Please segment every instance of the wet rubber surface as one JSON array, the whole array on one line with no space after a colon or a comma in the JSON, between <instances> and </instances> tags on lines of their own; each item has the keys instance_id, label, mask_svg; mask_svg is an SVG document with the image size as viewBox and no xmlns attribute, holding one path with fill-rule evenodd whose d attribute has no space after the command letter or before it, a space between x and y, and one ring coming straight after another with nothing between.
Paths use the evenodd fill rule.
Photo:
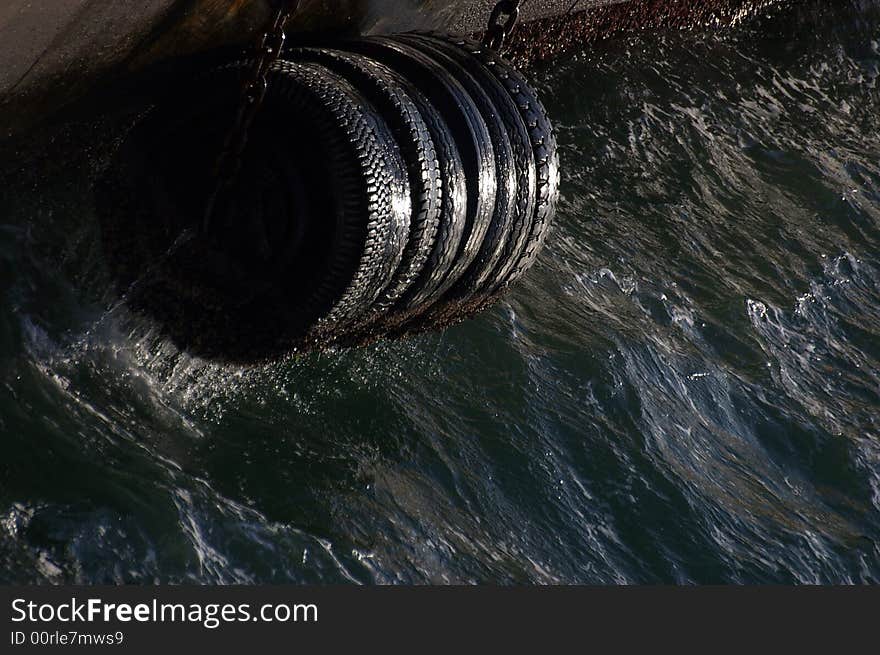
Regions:
<instances>
[{"instance_id":1,"label":"wet rubber surface","mask_svg":"<svg viewBox=\"0 0 880 655\"><path fill-rule=\"evenodd\" d=\"M0 150L0 582L875 582L880 578L880 163L880 10L875 2L808 3L784 17L727 34L644 35L595 45L589 54L533 73L558 132L562 161L562 202L545 249L517 289L492 311L442 334L248 368L211 364L178 352L150 324L119 305L104 267L90 188L110 152L105 126L80 127L30 150Z\"/></svg>"}]
</instances>

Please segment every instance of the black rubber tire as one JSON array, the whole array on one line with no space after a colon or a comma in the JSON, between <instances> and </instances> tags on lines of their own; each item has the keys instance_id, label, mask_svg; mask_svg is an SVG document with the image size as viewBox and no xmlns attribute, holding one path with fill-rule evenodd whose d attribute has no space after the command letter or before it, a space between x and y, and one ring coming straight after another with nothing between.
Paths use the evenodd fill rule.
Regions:
<instances>
[{"instance_id":1,"label":"black rubber tire","mask_svg":"<svg viewBox=\"0 0 880 655\"><path fill-rule=\"evenodd\" d=\"M399 72L430 100L440 113L453 134L463 163L467 188L467 206L464 238L452 267L447 276L424 303L425 307L440 299L464 274L478 254L491 222L497 186L494 153L488 129L477 107L463 86L442 67L415 47L386 37L372 37L344 43L344 47L378 60Z\"/></svg>"},{"instance_id":2,"label":"black rubber tire","mask_svg":"<svg viewBox=\"0 0 880 655\"><path fill-rule=\"evenodd\" d=\"M497 110L499 119L506 129L513 153L516 175L514 210L509 238L505 241L500 261L481 289L481 293L490 293L502 285L518 262L519 254L524 251L531 232L537 197L537 175L534 152L529 130L513 97L488 67L478 58L451 40L428 33L417 33L418 38L429 40L464 66L489 96Z\"/></svg>"},{"instance_id":3,"label":"black rubber tire","mask_svg":"<svg viewBox=\"0 0 880 655\"><path fill-rule=\"evenodd\" d=\"M545 108L538 97L535 90L520 72L509 62L495 52L484 48L477 42L469 39L428 32L425 36L449 43L461 48L482 63L499 81L513 100L528 130L535 160L537 179L535 211L527 237L509 272L502 276L494 291L499 292L522 277L533 264L544 243L554 217L559 196L559 157L555 133Z\"/></svg>"},{"instance_id":4,"label":"black rubber tire","mask_svg":"<svg viewBox=\"0 0 880 655\"><path fill-rule=\"evenodd\" d=\"M303 315L316 318L310 334L328 338L369 310L392 278L401 261L408 238L411 210L410 192L405 166L388 125L373 105L344 78L316 64L277 61L271 68L268 77L268 90L258 120L272 111L276 102L294 131L290 135L292 148L306 129L315 136L323 149L324 171L336 196L335 235L324 268L325 274L302 306Z\"/></svg>"},{"instance_id":5,"label":"black rubber tire","mask_svg":"<svg viewBox=\"0 0 880 655\"><path fill-rule=\"evenodd\" d=\"M473 263L449 294L451 303L462 308L496 285L495 272L504 267L504 254L510 255L517 243L525 238L525 228L534 205L534 159L528 143L526 130L511 100L497 81L478 61L458 47L436 40L413 34L403 34L393 37L417 47L438 62L461 83L473 99L488 127L494 150L498 183L493 216L481 249ZM518 146L515 150L512 143L518 138ZM523 148L522 137L527 139ZM493 86L496 93L492 95Z\"/></svg>"},{"instance_id":6,"label":"black rubber tire","mask_svg":"<svg viewBox=\"0 0 880 655\"><path fill-rule=\"evenodd\" d=\"M408 175L390 130L373 105L347 81L317 64L282 62L272 65L265 100L251 127L242 170L232 188L221 196L210 233L190 239L183 250L162 263L164 280L153 292L164 297L161 319L183 324L169 328L170 333L191 341L197 354L241 361L272 357L291 350L305 350L331 342L372 306L398 269L409 234L411 207ZM173 96L174 102L161 104L135 129L120 152L126 165L164 176L160 190L154 185L145 193L128 179L122 181L132 193L121 193L138 222L155 224L154 234L197 227L211 177L200 180L193 173L208 171L224 134L231 128L241 82L249 63L240 61L209 72ZM250 220L261 201L250 184L271 168L283 182L271 187L287 191L284 182L296 181L307 196L286 205L285 219L308 221L309 239L299 239L299 250L285 251L286 266L260 268L260 275L249 275L250 249L235 238L251 228ZM143 254L147 259L161 257L161 234ZM255 169L254 160L273 159L273 165ZM286 175L295 160L296 175Z\"/></svg>"},{"instance_id":7,"label":"black rubber tire","mask_svg":"<svg viewBox=\"0 0 880 655\"><path fill-rule=\"evenodd\" d=\"M317 47L296 49L284 53L287 60L317 63L345 78L375 106L389 125L402 154L408 173L412 206L409 235L400 264L391 281L373 306L372 313L359 319L360 324L367 323L386 311L411 287L427 263L435 244L439 227L442 199L442 181L438 159L431 132L414 101L404 87L404 82L394 71L375 61L357 54Z\"/></svg>"},{"instance_id":8,"label":"black rubber tire","mask_svg":"<svg viewBox=\"0 0 880 655\"><path fill-rule=\"evenodd\" d=\"M466 237L467 217L467 189L464 165L458 147L447 123L423 93L407 80L400 75L402 84L422 115L434 143L439 165L441 181L441 211L437 234L432 251L420 275L399 301L388 317L391 323L398 324L438 297L441 285L453 269L460 249Z\"/></svg>"},{"instance_id":9,"label":"black rubber tire","mask_svg":"<svg viewBox=\"0 0 880 655\"><path fill-rule=\"evenodd\" d=\"M447 278L455 263L466 233L467 191L464 168L458 148L445 120L422 92L405 77L376 60L352 51L349 56L363 57L374 64L388 71L416 107L427 128L435 149L438 164L441 188L439 220L431 251L419 274L395 305L384 317L384 322L390 325L399 324L414 314L424 305L432 303L439 287ZM369 339L376 335L355 335L355 342L363 337ZM375 329L381 331L381 325Z\"/></svg>"}]
</instances>

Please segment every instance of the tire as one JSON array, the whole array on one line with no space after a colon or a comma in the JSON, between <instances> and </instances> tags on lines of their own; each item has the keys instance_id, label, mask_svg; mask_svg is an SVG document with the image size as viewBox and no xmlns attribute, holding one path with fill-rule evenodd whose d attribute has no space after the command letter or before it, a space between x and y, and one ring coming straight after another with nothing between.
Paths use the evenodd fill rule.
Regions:
<instances>
[{"instance_id":1,"label":"tire","mask_svg":"<svg viewBox=\"0 0 880 655\"><path fill-rule=\"evenodd\" d=\"M436 150L431 132L418 107L404 87L405 83L394 71L379 63L357 54L321 48L303 48L286 52L285 57L300 62L316 63L345 78L374 105L387 122L403 157L407 171L411 195L412 211L409 234L400 265L388 285L374 304L370 315L361 317L359 324L368 323L387 311L412 286L427 263L436 242L441 215L442 197L442 178Z\"/></svg>"},{"instance_id":2,"label":"tire","mask_svg":"<svg viewBox=\"0 0 880 655\"><path fill-rule=\"evenodd\" d=\"M348 82L319 65L278 62L269 70L267 94L251 127L240 174L219 198L209 233L188 239L183 248L169 247L181 232L198 230L211 180L209 173L223 137L233 124L238 91L249 62L238 62L210 72L174 96L176 102L159 105L132 132L118 155L120 174L113 186L121 207L128 208L136 223L129 231L145 233L138 268L150 279L139 307L155 314L171 337L196 354L239 361L263 359L294 350L306 350L330 343L360 316L370 310L400 266L409 233L411 208L408 175L390 130L373 105ZM253 233L266 248L254 248Z\"/></svg>"},{"instance_id":3,"label":"tire","mask_svg":"<svg viewBox=\"0 0 880 655\"><path fill-rule=\"evenodd\" d=\"M488 127L495 155L498 184L494 210L489 229L477 257L463 277L451 290L447 313L457 307L461 311L499 283L497 270L510 268L512 255L523 244L534 204L535 190L535 165L526 129L511 99L491 73L476 60L460 48L438 40L412 34L396 35L395 39L410 43L430 56L454 76L465 88L478 107Z\"/></svg>"},{"instance_id":4,"label":"tire","mask_svg":"<svg viewBox=\"0 0 880 655\"><path fill-rule=\"evenodd\" d=\"M441 286L455 266L460 249L466 238L468 195L464 166L458 147L447 123L427 98L413 85L401 77L401 81L424 119L434 143L441 176L441 210L436 240L428 260L418 278L399 301L388 317L388 323L398 325L423 307L430 304L442 293Z\"/></svg>"},{"instance_id":5,"label":"tire","mask_svg":"<svg viewBox=\"0 0 880 655\"><path fill-rule=\"evenodd\" d=\"M372 37L346 43L345 47L386 64L408 79L438 110L454 136L464 169L467 195L464 236L451 269L441 283L422 303L426 307L443 298L447 291L460 280L479 253L491 222L497 186L494 153L488 129L477 107L462 85L442 67L415 47L386 37Z\"/></svg>"},{"instance_id":6,"label":"tire","mask_svg":"<svg viewBox=\"0 0 880 655\"><path fill-rule=\"evenodd\" d=\"M559 194L559 158L555 134L545 108L531 85L515 67L495 52L485 49L476 41L435 33L424 33L423 36L455 45L477 59L502 85L515 104L522 119L528 130L535 161L537 180L535 209L528 234L520 251L515 257L509 271L502 275L493 292L499 293L522 277L533 264L545 241L556 210Z\"/></svg>"}]
</instances>

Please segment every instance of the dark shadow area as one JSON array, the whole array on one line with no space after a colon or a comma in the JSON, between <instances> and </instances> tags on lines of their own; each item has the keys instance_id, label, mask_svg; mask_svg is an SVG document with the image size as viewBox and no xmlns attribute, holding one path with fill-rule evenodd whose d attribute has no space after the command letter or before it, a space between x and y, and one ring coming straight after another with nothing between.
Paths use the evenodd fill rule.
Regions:
<instances>
[{"instance_id":1,"label":"dark shadow area","mask_svg":"<svg viewBox=\"0 0 880 655\"><path fill-rule=\"evenodd\" d=\"M206 204L214 186L216 159L235 120L237 84L231 83L194 88L177 101L166 100L147 114L126 137L96 188L96 205L101 226L103 252L121 298L133 310L154 320L177 347L202 357L246 364L309 348L315 342L310 330L321 308L304 308L303 301L320 280L334 238L333 199L319 145L311 131L275 107L266 104L251 127L238 174L218 196L208 229L203 229Z\"/></svg>"}]
</instances>

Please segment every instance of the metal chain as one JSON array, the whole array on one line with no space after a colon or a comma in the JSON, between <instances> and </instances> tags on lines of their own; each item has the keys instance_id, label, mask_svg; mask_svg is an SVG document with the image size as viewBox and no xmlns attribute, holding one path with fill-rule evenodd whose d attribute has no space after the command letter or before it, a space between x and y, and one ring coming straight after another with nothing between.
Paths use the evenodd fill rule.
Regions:
<instances>
[{"instance_id":1,"label":"metal chain","mask_svg":"<svg viewBox=\"0 0 880 655\"><path fill-rule=\"evenodd\" d=\"M496 51L500 51L513 32L519 19L522 0L500 0L496 5L491 13L486 31L483 40L483 46Z\"/></svg>"},{"instance_id":2,"label":"metal chain","mask_svg":"<svg viewBox=\"0 0 880 655\"><path fill-rule=\"evenodd\" d=\"M222 190L232 182L240 170L242 155L247 144L249 129L261 106L266 93L268 83L267 78L270 68L279 59L285 40L285 27L289 19L298 11L301 0L273 0L274 9L268 29L262 34L256 49L256 57L243 82L240 100L235 119L230 130L227 134L213 170L215 184L206 204L202 228L206 232L210 226L217 200Z\"/></svg>"}]
</instances>

